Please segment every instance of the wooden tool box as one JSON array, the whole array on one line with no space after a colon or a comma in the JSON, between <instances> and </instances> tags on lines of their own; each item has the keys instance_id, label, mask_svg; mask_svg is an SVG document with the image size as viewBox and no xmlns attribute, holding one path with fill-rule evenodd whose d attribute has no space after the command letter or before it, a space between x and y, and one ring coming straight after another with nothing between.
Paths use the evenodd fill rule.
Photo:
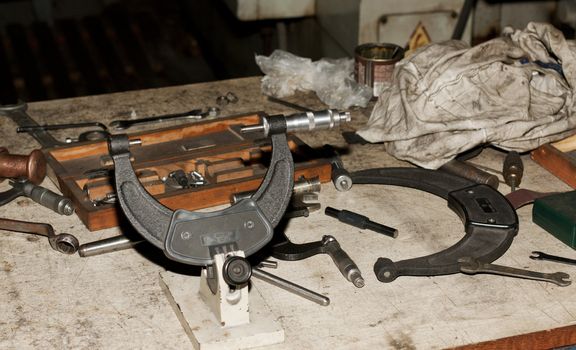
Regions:
<instances>
[{"instance_id":1,"label":"wooden tool box","mask_svg":"<svg viewBox=\"0 0 576 350\"><path fill-rule=\"evenodd\" d=\"M532 159L563 181L572 187L576 189L576 135L574 135L565 139L552 144L546 144L531 152Z\"/></svg>"},{"instance_id":2,"label":"wooden tool box","mask_svg":"<svg viewBox=\"0 0 576 350\"><path fill-rule=\"evenodd\" d=\"M171 209L195 210L229 203L233 194L257 189L265 174L271 151L270 141L266 139L254 139L255 135L243 135L239 131L242 126L259 123L262 112L242 115L132 134L129 139L141 139L142 145L131 147L134 169L144 187L159 201ZM118 226L122 215L119 206L114 203L113 163L109 155L106 140L80 144L46 150L49 168L48 175L66 196L73 200L77 214L90 231ZM291 135L287 138L295 161L295 179L319 177L321 182L330 181L331 167L329 160L325 159L295 136ZM170 177L176 170L189 176L191 172L202 177L206 184L191 186L183 186Z\"/></svg>"}]
</instances>

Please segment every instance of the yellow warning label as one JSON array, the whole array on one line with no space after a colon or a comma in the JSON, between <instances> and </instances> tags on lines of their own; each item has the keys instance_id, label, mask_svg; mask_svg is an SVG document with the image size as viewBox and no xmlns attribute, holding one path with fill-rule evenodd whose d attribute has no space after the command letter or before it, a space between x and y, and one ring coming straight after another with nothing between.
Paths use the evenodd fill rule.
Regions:
<instances>
[{"instance_id":1,"label":"yellow warning label","mask_svg":"<svg viewBox=\"0 0 576 350\"><path fill-rule=\"evenodd\" d=\"M427 31L422 22L419 22L415 29L411 35L407 45L407 49L405 57L409 56L412 52L414 50L427 44L431 43L431 39Z\"/></svg>"}]
</instances>

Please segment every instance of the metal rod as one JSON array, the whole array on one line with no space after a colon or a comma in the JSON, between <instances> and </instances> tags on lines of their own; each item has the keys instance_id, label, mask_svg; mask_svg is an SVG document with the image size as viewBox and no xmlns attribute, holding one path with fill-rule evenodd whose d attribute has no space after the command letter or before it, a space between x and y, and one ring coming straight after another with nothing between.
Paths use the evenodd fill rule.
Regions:
<instances>
[{"instance_id":1,"label":"metal rod","mask_svg":"<svg viewBox=\"0 0 576 350\"><path fill-rule=\"evenodd\" d=\"M88 257L123 250L131 248L144 241L133 241L122 235L120 235L84 244L79 247L78 252L81 257Z\"/></svg>"},{"instance_id":2,"label":"metal rod","mask_svg":"<svg viewBox=\"0 0 576 350\"><path fill-rule=\"evenodd\" d=\"M298 285L274 275L264 271L257 268L252 268L252 276L266 282L309 300L323 306L328 306L330 302L329 298Z\"/></svg>"}]
</instances>

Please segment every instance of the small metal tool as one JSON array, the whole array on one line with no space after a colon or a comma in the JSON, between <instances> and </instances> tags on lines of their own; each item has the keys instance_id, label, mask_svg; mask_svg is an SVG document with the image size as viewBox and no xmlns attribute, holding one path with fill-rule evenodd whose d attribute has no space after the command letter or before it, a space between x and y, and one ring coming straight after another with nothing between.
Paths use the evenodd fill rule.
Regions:
<instances>
[{"instance_id":1,"label":"small metal tool","mask_svg":"<svg viewBox=\"0 0 576 350\"><path fill-rule=\"evenodd\" d=\"M372 221L367 217L351 211L345 210L339 210L332 207L325 207L325 214L332 217L337 218L341 222L357 227L361 229L367 229L394 238L396 238L398 234L398 230L394 228L381 224Z\"/></svg>"},{"instance_id":2,"label":"small metal tool","mask_svg":"<svg viewBox=\"0 0 576 350\"><path fill-rule=\"evenodd\" d=\"M534 280L552 283L563 287L571 285L570 276L567 274L562 272L550 273L544 273L521 269L514 268L505 266L481 262L476 259L469 257L459 259L460 267L460 271L467 274L485 273Z\"/></svg>"},{"instance_id":3,"label":"small metal tool","mask_svg":"<svg viewBox=\"0 0 576 350\"><path fill-rule=\"evenodd\" d=\"M330 160L332 168L331 175L331 179L337 191L344 192L350 190L353 184L353 182L349 172L344 166L339 154L333 146L329 145L324 145L320 151Z\"/></svg>"},{"instance_id":4,"label":"small metal tool","mask_svg":"<svg viewBox=\"0 0 576 350\"><path fill-rule=\"evenodd\" d=\"M137 119L133 119L115 120L108 124L116 130L125 130L133 126L140 125L155 123L159 123L168 121L181 120L195 119L196 120L203 119L209 116L217 116L220 112L219 108L215 107L209 107L205 112L200 109L196 109L189 111L181 113L168 114L164 115L148 117Z\"/></svg>"},{"instance_id":5,"label":"small metal tool","mask_svg":"<svg viewBox=\"0 0 576 350\"><path fill-rule=\"evenodd\" d=\"M328 254L332 259L344 277L358 288L364 287L365 282L358 267L345 251L341 248L339 243L333 236L325 235L322 240L303 244L297 244L293 243L286 237L284 242L274 245L272 249L272 256L281 260L294 261L301 260L319 254Z\"/></svg>"},{"instance_id":6,"label":"small metal tool","mask_svg":"<svg viewBox=\"0 0 576 350\"><path fill-rule=\"evenodd\" d=\"M505 183L509 185L511 189L511 192L514 192L521 182L524 170L523 163L518 152L510 151L507 155L505 159L503 164L503 168L502 172Z\"/></svg>"},{"instance_id":7,"label":"small metal tool","mask_svg":"<svg viewBox=\"0 0 576 350\"><path fill-rule=\"evenodd\" d=\"M107 131L107 127L103 123L97 122L82 122L80 123L51 124L35 125L21 126L17 127L16 132L19 133L35 131L42 130L58 130L76 128L93 127L97 127Z\"/></svg>"},{"instance_id":8,"label":"small metal tool","mask_svg":"<svg viewBox=\"0 0 576 350\"><path fill-rule=\"evenodd\" d=\"M26 132L42 145L43 148L50 148L63 146L71 142L97 140L105 139L109 134L106 129L106 126L98 122L94 122L67 124L40 125L31 117L27 113L27 103L20 102L14 105L0 105L0 116L3 115L9 118L18 125L17 132ZM76 139L69 138L66 143L56 140L48 131L48 130L96 126L104 129L102 130L92 130L83 133Z\"/></svg>"},{"instance_id":9,"label":"small metal tool","mask_svg":"<svg viewBox=\"0 0 576 350\"><path fill-rule=\"evenodd\" d=\"M21 196L25 196L42 205L62 215L72 215L74 212L74 207L72 202L69 198L59 195L48 189L40 186L35 185L26 179L16 180L8 182L14 188L0 194L0 206L4 205L16 198Z\"/></svg>"},{"instance_id":10,"label":"small metal tool","mask_svg":"<svg viewBox=\"0 0 576 350\"><path fill-rule=\"evenodd\" d=\"M46 174L46 160L43 154L40 150L34 150L27 156L10 154L6 148L0 146L0 178L26 178L31 182L35 184L41 183Z\"/></svg>"},{"instance_id":11,"label":"small metal tool","mask_svg":"<svg viewBox=\"0 0 576 350\"><path fill-rule=\"evenodd\" d=\"M78 249L79 243L76 237L67 233L63 233L56 235L52 226L45 223L28 222L8 219L0 218L0 229L10 231L41 235L48 238L50 245L53 249L64 254L74 254Z\"/></svg>"},{"instance_id":12,"label":"small metal tool","mask_svg":"<svg viewBox=\"0 0 576 350\"><path fill-rule=\"evenodd\" d=\"M550 261L567 264L570 265L576 265L576 259L571 259L563 257L548 254L538 251L533 251L531 254L530 258L536 260L545 260Z\"/></svg>"}]
</instances>

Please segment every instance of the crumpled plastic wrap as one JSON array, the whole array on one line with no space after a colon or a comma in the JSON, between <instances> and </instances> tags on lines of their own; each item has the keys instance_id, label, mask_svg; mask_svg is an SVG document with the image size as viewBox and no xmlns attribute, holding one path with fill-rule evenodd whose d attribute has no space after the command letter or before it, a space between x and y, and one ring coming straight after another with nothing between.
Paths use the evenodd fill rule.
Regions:
<instances>
[{"instance_id":1,"label":"crumpled plastic wrap","mask_svg":"<svg viewBox=\"0 0 576 350\"><path fill-rule=\"evenodd\" d=\"M372 96L372 91L369 87L357 84L353 78L354 61L348 58L334 59L323 59L314 62L308 58L303 58L282 50L276 50L269 56L256 55L256 62L265 75L262 80L261 90L264 94L280 98L292 95L297 91L315 91L320 100L331 108L346 109L352 106L366 107Z\"/></svg>"},{"instance_id":2,"label":"crumpled plastic wrap","mask_svg":"<svg viewBox=\"0 0 576 350\"><path fill-rule=\"evenodd\" d=\"M531 23L523 30L506 29L502 37L491 40L471 48L463 41L450 41L429 45L419 49L411 56L397 63L394 71L392 84L381 94L366 127L357 133L370 142L383 142L387 152L400 159L406 160L423 167L435 169L454 158L460 153L482 144L491 144L503 149L523 152L568 136L576 131L576 105L574 95L576 84L576 51L574 43L566 40L561 32L549 24Z\"/></svg>"}]
</instances>

